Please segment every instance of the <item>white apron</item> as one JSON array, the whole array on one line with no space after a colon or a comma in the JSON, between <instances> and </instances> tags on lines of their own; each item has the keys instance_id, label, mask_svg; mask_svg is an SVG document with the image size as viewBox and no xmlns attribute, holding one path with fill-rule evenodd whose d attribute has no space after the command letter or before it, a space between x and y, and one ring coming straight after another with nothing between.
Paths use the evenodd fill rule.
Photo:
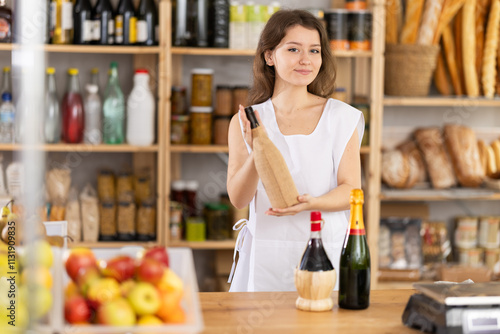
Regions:
<instances>
[{"instance_id":1,"label":"white apron","mask_svg":"<svg viewBox=\"0 0 500 334\"><path fill-rule=\"evenodd\" d=\"M232 279L230 292L246 291L295 291L294 270L298 265L310 235L310 212L302 212L293 216L274 217L264 215L265 211L271 207L268 197L260 180L259 180L255 196L250 204L249 222L236 224L234 229L241 229L235 247L235 256L238 251L239 256L235 271L233 266L229 281ZM280 132L271 99L263 103L252 107L260 113L262 122L270 138L283 155L300 194L309 194L315 197L323 195L337 186L337 172L344 150L353 133L357 130L360 142L364 131L364 120L360 111L340 101L332 99L328 100L315 130L310 135L284 135ZM349 210L340 212L321 212L325 222L322 231L322 238L327 254L338 273L340 254L348 224ZM252 151L247 144L247 150ZM338 289L338 281L335 289Z\"/></svg>"}]
</instances>

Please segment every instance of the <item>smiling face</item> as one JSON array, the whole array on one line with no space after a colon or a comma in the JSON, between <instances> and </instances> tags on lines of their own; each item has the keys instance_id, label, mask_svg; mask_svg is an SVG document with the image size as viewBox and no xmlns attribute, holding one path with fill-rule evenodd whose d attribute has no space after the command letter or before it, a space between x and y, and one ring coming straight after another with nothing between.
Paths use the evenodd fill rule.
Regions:
<instances>
[{"instance_id":1,"label":"smiling face","mask_svg":"<svg viewBox=\"0 0 500 334\"><path fill-rule=\"evenodd\" d=\"M301 86L307 86L315 79L321 67L322 63L320 37L318 31L314 29L310 29L297 25L288 29L287 33L278 46L272 51L266 51L266 60L267 64L275 67L276 77L276 86L281 87L284 85Z\"/></svg>"}]
</instances>

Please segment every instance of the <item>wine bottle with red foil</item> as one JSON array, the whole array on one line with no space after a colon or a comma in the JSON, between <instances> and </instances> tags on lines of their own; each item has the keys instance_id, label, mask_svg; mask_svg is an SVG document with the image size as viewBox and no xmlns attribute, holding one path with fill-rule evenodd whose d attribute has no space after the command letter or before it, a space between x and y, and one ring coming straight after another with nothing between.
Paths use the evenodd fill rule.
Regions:
<instances>
[{"instance_id":1,"label":"wine bottle with red foil","mask_svg":"<svg viewBox=\"0 0 500 334\"><path fill-rule=\"evenodd\" d=\"M296 301L296 308L307 311L325 311L333 308L333 301L331 296L336 280L336 272L323 246L321 235L321 225L323 221L321 218L321 212L314 210L311 214L311 230L310 238L307 245L295 274L295 283L299 296Z\"/></svg>"},{"instance_id":2,"label":"wine bottle with red foil","mask_svg":"<svg viewBox=\"0 0 500 334\"><path fill-rule=\"evenodd\" d=\"M363 218L363 208L364 199L362 189L352 189L350 197L350 203L351 207L350 214L350 226L349 233L346 237L340 259L339 280L339 307L347 309L365 309L369 306L370 286L371 273L370 268L370 255L367 242Z\"/></svg>"},{"instance_id":3,"label":"wine bottle with red foil","mask_svg":"<svg viewBox=\"0 0 500 334\"><path fill-rule=\"evenodd\" d=\"M245 114L250 122L252 131L255 166L270 201L272 208L286 208L298 203L298 198L299 194L296 187L287 165L281 153L268 136L264 128L260 126L252 107L245 107Z\"/></svg>"}]
</instances>

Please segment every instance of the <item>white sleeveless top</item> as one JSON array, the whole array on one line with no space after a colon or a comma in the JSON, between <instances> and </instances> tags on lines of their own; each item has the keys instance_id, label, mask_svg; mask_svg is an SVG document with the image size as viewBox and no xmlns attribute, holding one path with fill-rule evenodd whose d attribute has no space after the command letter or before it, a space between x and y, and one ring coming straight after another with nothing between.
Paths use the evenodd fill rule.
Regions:
<instances>
[{"instance_id":1,"label":"white sleeveless top","mask_svg":"<svg viewBox=\"0 0 500 334\"><path fill-rule=\"evenodd\" d=\"M293 216L274 217L265 215L265 211L271 207L270 203L261 181L259 180L256 193L250 205L249 220L240 232L240 237L234 250L240 252L230 291L295 291L294 271L301 259L310 235L310 212L301 212ZM360 143L364 133L364 118L360 111L338 100L328 99L315 130L310 135L283 135L279 129L271 99L252 107L258 112L269 137L281 152L285 160L297 187L299 194L309 194L314 197L320 196L337 187L337 171L346 146L353 134L357 130ZM338 275L340 254L348 225L349 210L340 212L321 212L325 222L322 228L322 238L327 253ZM247 145L249 152L251 148Z\"/></svg>"}]
</instances>

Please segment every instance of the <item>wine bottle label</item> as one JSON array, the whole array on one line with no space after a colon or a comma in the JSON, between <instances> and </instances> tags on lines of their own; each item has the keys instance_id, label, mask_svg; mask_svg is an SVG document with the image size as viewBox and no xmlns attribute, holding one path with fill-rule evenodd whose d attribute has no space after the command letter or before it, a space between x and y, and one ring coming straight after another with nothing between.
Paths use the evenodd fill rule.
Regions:
<instances>
[{"instance_id":1,"label":"wine bottle label","mask_svg":"<svg viewBox=\"0 0 500 334\"><path fill-rule=\"evenodd\" d=\"M64 30L69 30L73 29L73 3L71 2L64 2L62 3L61 16L61 29Z\"/></svg>"},{"instance_id":2,"label":"wine bottle label","mask_svg":"<svg viewBox=\"0 0 500 334\"><path fill-rule=\"evenodd\" d=\"M95 20L93 21L92 32L92 40L96 41L100 40L101 30L101 24L100 20Z\"/></svg>"},{"instance_id":3,"label":"wine bottle label","mask_svg":"<svg viewBox=\"0 0 500 334\"><path fill-rule=\"evenodd\" d=\"M365 235L366 233L365 234L365 229L352 229L351 227L349 234L352 235Z\"/></svg>"},{"instance_id":4,"label":"wine bottle label","mask_svg":"<svg viewBox=\"0 0 500 334\"><path fill-rule=\"evenodd\" d=\"M148 37L147 26L147 22L144 20L138 20L136 25L137 33L137 42L141 43L146 41Z\"/></svg>"},{"instance_id":5,"label":"wine bottle label","mask_svg":"<svg viewBox=\"0 0 500 334\"><path fill-rule=\"evenodd\" d=\"M123 43L123 16L121 15L117 15L115 19L115 39L116 43L120 44Z\"/></svg>"},{"instance_id":6,"label":"wine bottle label","mask_svg":"<svg viewBox=\"0 0 500 334\"><path fill-rule=\"evenodd\" d=\"M129 43L131 43L132 44L137 42L137 18L135 17L131 17L129 21Z\"/></svg>"},{"instance_id":7,"label":"wine bottle label","mask_svg":"<svg viewBox=\"0 0 500 334\"><path fill-rule=\"evenodd\" d=\"M88 42L93 40L93 35L94 21L89 20L85 20L83 26L83 40Z\"/></svg>"},{"instance_id":8,"label":"wine bottle label","mask_svg":"<svg viewBox=\"0 0 500 334\"><path fill-rule=\"evenodd\" d=\"M0 18L0 39L4 39L10 36L10 25L8 21L2 18Z\"/></svg>"}]
</instances>

